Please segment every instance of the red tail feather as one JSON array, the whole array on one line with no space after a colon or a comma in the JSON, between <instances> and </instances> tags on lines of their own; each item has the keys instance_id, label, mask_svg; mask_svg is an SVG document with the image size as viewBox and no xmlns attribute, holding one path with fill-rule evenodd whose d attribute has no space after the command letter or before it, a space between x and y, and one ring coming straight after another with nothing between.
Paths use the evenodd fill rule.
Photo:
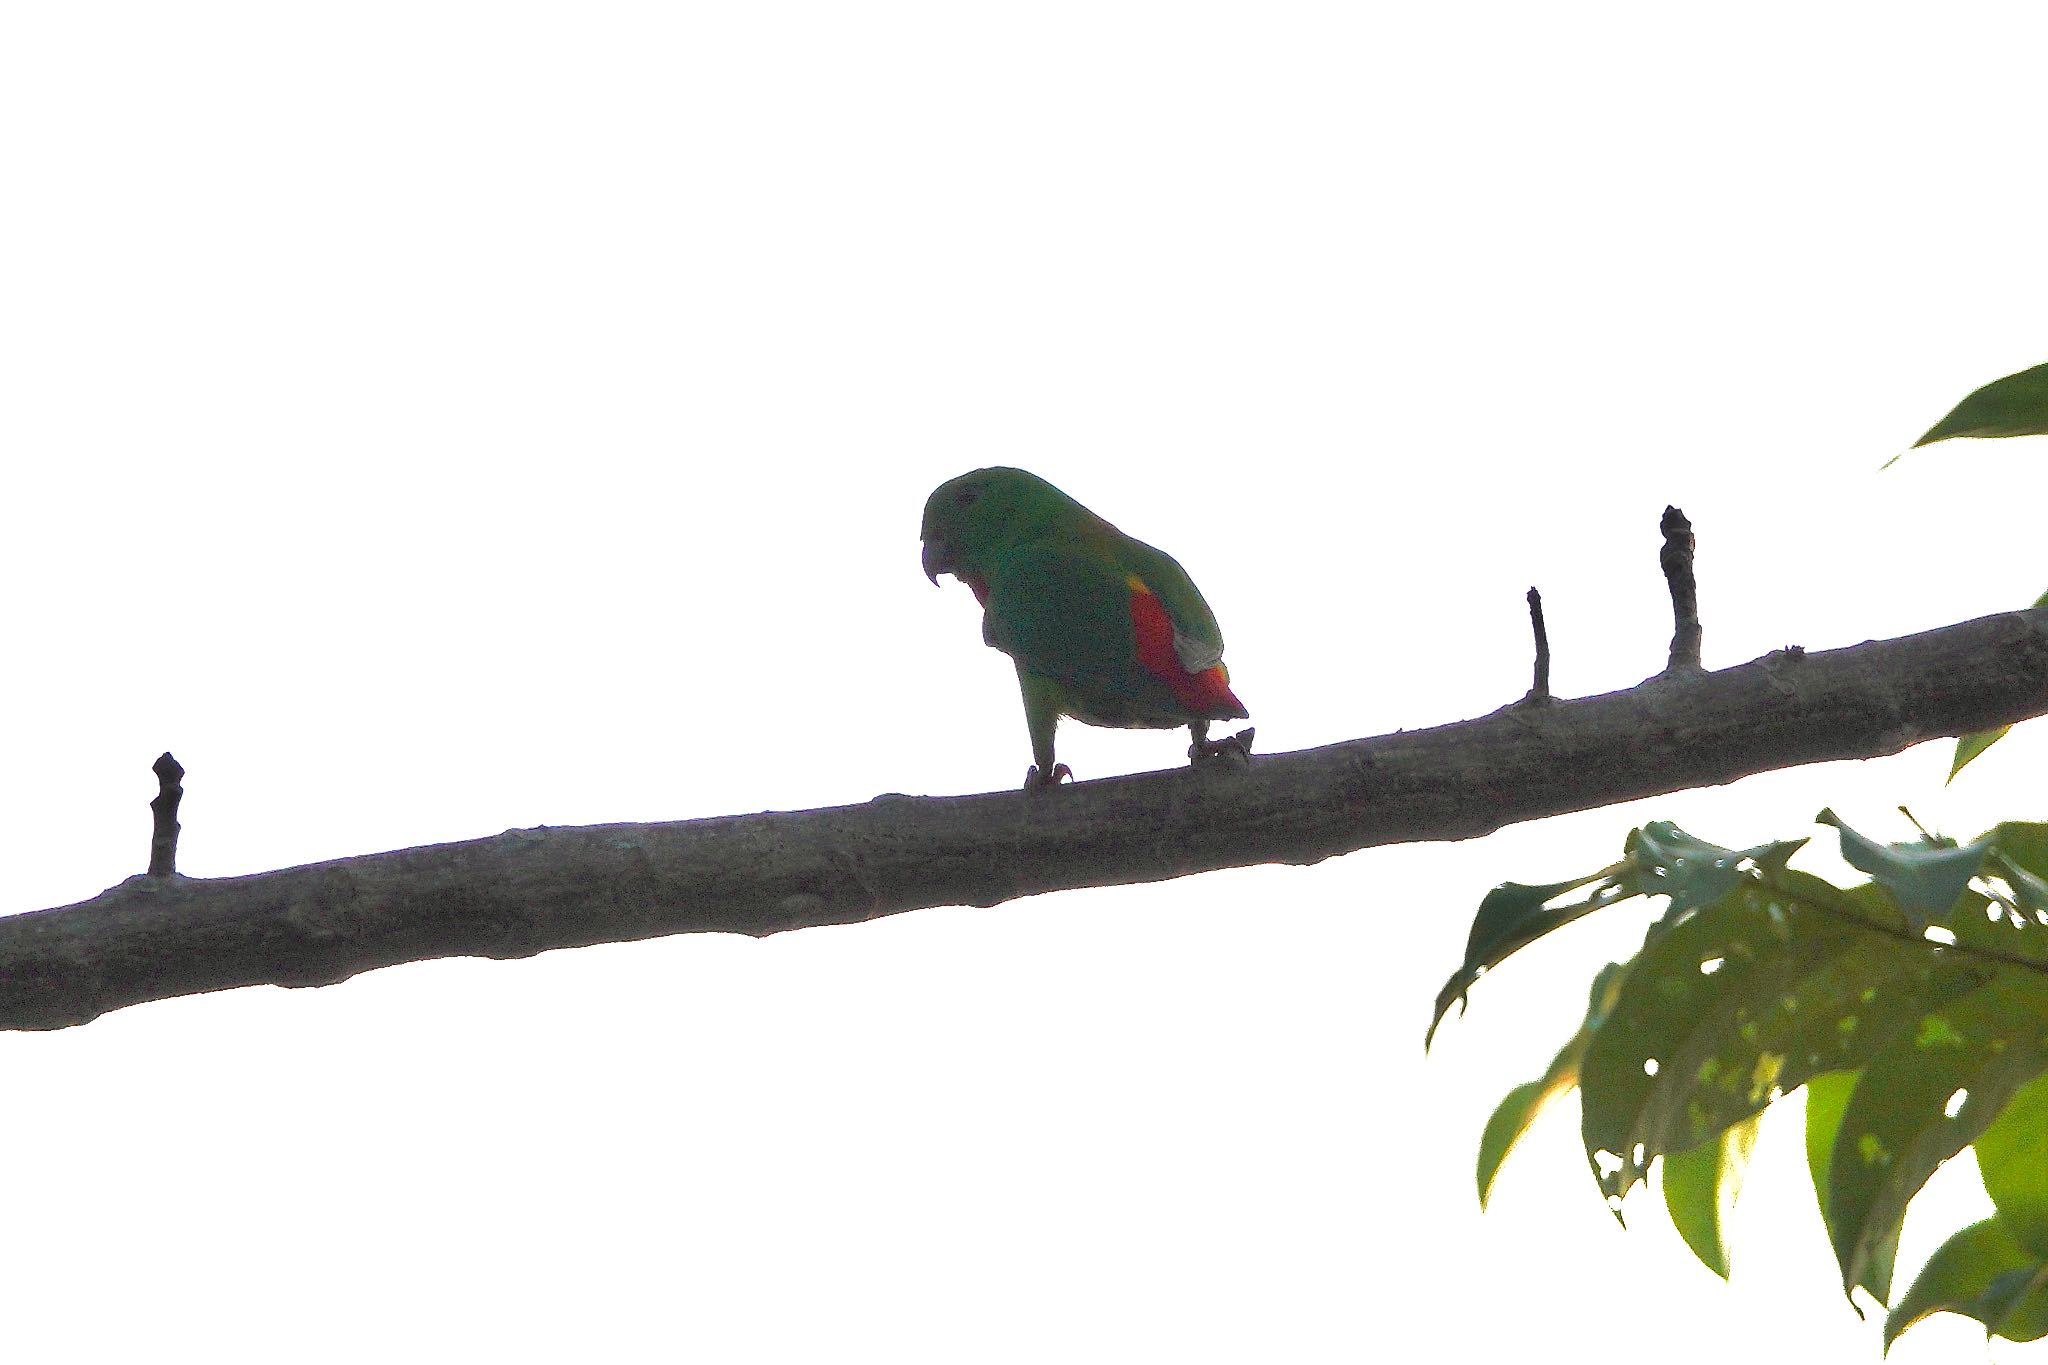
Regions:
<instances>
[{"instance_id":1,"label":"red tail feather","mask_svg":"<svg viewBox=\"0 0 2048 1365\"><path fill-rule=\"evenodd\" d=\"M1177 701L1197 718L1219 719L1247 716L1248 712L1230 688L1225 669L1219 665L1197 674L1189 673L1182 665L1175 647L1173 623L1156 595L1134 584L1129 611L1136 636L1138 664L1170 687Z\"/></svg>"}]
</instances>

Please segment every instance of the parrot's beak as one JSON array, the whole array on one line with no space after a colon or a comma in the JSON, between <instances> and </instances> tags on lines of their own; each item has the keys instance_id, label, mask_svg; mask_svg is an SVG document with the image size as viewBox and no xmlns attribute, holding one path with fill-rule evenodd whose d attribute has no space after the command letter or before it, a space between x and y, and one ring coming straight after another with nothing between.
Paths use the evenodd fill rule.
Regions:
<instances>
[{"instance_id":1,"label":"parrot's beak","mask_svg":"<svg viewBox=\"0 0 2048 1365\"><path fill-rule=\"evenodd\" d=\"M954 567L950 549L943 541L929 540L923 543L921 561L924 571L934 586L938 586L938 578L941 573L952 572Z\"/></svg>"}]
</instances>

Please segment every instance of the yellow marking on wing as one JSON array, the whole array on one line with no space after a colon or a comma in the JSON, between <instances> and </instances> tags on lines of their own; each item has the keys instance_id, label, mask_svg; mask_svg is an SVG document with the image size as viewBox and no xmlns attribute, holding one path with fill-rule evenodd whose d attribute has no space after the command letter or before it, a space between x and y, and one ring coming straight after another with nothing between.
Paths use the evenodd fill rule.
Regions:
<instances>
[{"instance_id":1,"label":"yellow marking on wing","mask_svg":"<svg viewBox=\"0 0 2048 1365\"><path fill-rule=\"evenodd\" d=\"M1148 595L1153 595L1147 584L1135 573L1126 574L1126 584L1136 592Z\"/></svg>"}]
</instances>

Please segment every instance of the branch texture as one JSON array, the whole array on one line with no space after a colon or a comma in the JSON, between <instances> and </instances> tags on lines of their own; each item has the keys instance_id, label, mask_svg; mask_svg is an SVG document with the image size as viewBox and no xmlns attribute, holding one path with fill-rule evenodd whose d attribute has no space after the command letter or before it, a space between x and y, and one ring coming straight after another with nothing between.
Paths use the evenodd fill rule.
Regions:
<instances>
[{"instance_id":1,"label":"branch texture","mask_svg":"<svg viewBox=\"0 0 2048 1365\"><path fill-rule=\"evenodd\" d=\"M1511 823L1733 780L1779 767L1890 754L1923 740L1986 730L2048 711L2048 607L1822 653L1786 650L1723 672L1664 675L1625 692L1500 712L1472 721L1212 766L1088 782L1051 791L938 798L884 795L864 805L663 823L517 830L486 839L382 853L232 879L138 876L77 905L0 918L0 1029L59 1029L138 1002L255 984L321 986L376 967L446 956L521 957L559 948L708 930L760 935L944 905L984 906L1060 889L1162 880L1209 870L1262 863L1306 864L1375 845L1477 837Z\"/></svg>"}]
</instances>

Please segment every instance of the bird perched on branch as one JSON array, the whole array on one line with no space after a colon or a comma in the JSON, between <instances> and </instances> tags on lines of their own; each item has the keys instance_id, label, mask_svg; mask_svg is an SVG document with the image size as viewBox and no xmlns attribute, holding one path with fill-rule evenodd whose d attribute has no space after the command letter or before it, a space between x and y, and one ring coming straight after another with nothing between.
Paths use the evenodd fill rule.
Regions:
<instances>
[{"instance_id":1,"label":"bird perched on branch","mask_svg":"<svg viewBox=\"0 0 2048 1365\"><path fill-rule=\"evenodd\" d=\"M999 467L976 470L944 483L929 496L922 519L922 567L935 585L943 572L968 584L984 608L983 640L1014 659L1034 757L1026 790L1053 786L1072 772L1054 759L1054 731L1061 714L1093 725L1128 728L1191 728L1194 764L1228 753L1248 754L1252 730L1214 743L1206 737L1210 721L1249 716L1229 686L1218 623L1194 583L1174 558L1119 531L1045 480L1020 469Z\"/></svg>"}]
</instances>

